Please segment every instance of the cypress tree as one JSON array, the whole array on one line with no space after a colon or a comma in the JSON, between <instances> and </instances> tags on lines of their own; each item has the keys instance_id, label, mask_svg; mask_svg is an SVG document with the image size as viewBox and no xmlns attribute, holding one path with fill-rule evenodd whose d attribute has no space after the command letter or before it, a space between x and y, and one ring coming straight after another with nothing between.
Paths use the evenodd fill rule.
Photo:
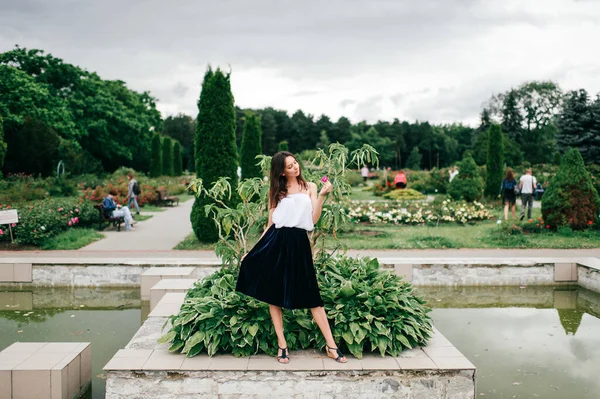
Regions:
<instances>
[{"instance_id":1,"label":"cypress tree","mask_svg":"<svg viewBox=\"0 0 600 399\"><path fill-rule=\"evenodd\" d=\"M287 140L284 140L280 142L278 147L278 151L289 151L289 145Z\"/></svg>"},{"instance_id":2,"label":"cypress tree","mask_svg":"<svg viewBox=\"0 0 600 399\"><path fill-rule=\"evenodd\" d=\"M465 201L472 202L480 198L483 190L483 180L479 174L476 163L469 152L466 152L466 154L462 161L459 169L459 173L448 186L448 193L453 199L458 200L464 199Z\"/></svg>"},{"instance_id":3,"label":"cypress tree","mask_svg":"<svg viewBox=\"0 0 600 399\"><path fill-rule=\"evenodd\" d=\"M178 141L174 141L173 148L173 168L174 176L181 176L183 173L183 169L182 150L181 145Z\"/></svg>"},{"instance_id":4,"label":"cypress tree","mask_svg":"<svg viewBox=\"0 0 600 399\"><path fill-rule=\"evenodd\" d=\"M162 172L162 159L161 142L161 138L159 134L154 134L152 138L151 147L151 156L150 173L150 177L157 177L161 176Z\"/></svg>"},{"instance_id":5,"label":"cypress tree","mask_svg":"<svg viewBox=\"0 0 600 399\"><path fill-rule=\"evenodd\" d=\"M195 136L195 148L196 170L197 177L201 178L206 186L211 186L220 177L228 177L235 194L238 180L237 173L236 123L234 101L231 91L230 76L225 74L219 69L213 72L210 66L205 74L198 104L198 113ZM191 214L191 221L194 232L199 240L205 242L214 242L218 240L218 231L212 217L206 215L204 209L209 200L201 197L196 199ZM232 199L231 205L235 203L236 199Z\"/></svg>"},{"instance_id":6,"label":"cypress tree","mask_svg":"<svg viewBox=\"0 0 600 399\"><path fill-rule=\"evenodd\" d=\"M241 145L241 151L240 164L242 171L242 179L257 177L262 177L262 172L259 166L256 165L258 161L257 161L256 156L262 154L261 131L260 117L249 113L246 116L243 128L243 135Z\"/></svg>"},{"instance_id":7,"label":"cypress tree","mask_svg":"<svg viewBox=\"0 0 600 399\"><path fill-rule=\"evenodd\" d=\"M568 226L576 230L584 229L596 223L598 219L598 211L600 207L600 198L593 184L589 173L586 169L580 152L572 147L563 157L557 174L551 179L542 199L542 213L545 223L552 228Z\"/></svg>"},{"instance_id":8,"label":"cypress tree","mask_svg":"<svg viewBox=\"0 0 600 399\"><path fill-rule=\"evenodd\" d=\"M162 140L162 174L166 176L174 176L173 161L173 143L171 137L165 136Z\"/></svg>"},{"instance_id":9,"label":"cypress tree","mask_svg":"<svg viewBox=\"0 0 600 399\"><path fill-rule=\"evenodd\" d=\"M2 168L4 164L4 161L7 150L7 145L5 141L4 140L3 120L1 114L0 117L0 177L2 176L1 171Z\"/></svg>"},{"instance_id":10,"label":"cypress tree","mask_svg":"<svg viewBox=\"0 0 600 399\"><path fill-rule=\"evenodd\" d=\"M412 150L407 161L406 165L408 169L417 170L421 170L421 165L420 167L422 156L417 145Z\"/></svg>"},{"instance_id":11,"label":"cypress tree","mask_svg":"<svg viewBox=\"0 0 600 399\"><path fill-rule=\"evenodd\" d=\"M497 193L502 181L503 163L503 137L501 127L495 123L489 130L488 137L488 144L486 168L486 174L485 189L484 191L487 196L494 197Z\"/></svg>"}]
</instances>

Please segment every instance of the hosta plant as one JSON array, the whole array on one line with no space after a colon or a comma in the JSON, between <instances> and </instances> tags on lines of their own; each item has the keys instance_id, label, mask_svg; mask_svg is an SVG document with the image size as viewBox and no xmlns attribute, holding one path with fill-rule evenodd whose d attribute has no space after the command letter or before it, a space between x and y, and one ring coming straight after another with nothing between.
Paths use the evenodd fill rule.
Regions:
<instances>
[{"instance_id":1,"label":"hosta plant","mask_svg":"<svg viewBox=\"0 0 600 399\"><path fill-rule=\"evenodd\" d=\"M375 259L362 258L334 257L323 254L315 263L319 285L334 337L341 347L361 359L364 352L378 352L382 355L396 356L404 349L424 344L432 333L432 324L425 301L414 294L411 285L390 271L382 271ZM224 268L199 282L189 291L179 314L170 318L172 327L159 341L163 343L171 342L170 352L183 352L188 358L204 352L211 356L219 352L230 353L236 356L247 356L261 351L275 356L277 350L277 342L270 318L268 305L235 291L237 271L231 268ZM308 310L284 311L284 323L289 349L323 348L326 342Z\"/></svg>"}]
</instances>

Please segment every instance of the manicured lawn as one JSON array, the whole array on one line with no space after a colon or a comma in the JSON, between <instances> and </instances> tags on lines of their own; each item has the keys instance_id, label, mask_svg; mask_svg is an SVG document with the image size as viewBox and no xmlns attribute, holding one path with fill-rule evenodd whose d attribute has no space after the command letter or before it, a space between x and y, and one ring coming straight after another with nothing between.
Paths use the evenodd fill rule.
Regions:
<instances>
[{"instance_id":1,"label":"manicured lawn","mask_svg":"<svg viewBox=\"0 0 600 399\"><path fill-rule=\"evenodd\" d=\"M214 244L201 243L196 237L194 233L190 233L184 240L178 244L172 249L177 250L214 250L215 246Z\"/></svg>"},{"instance_id":2,"label":"manicured lawn","mask_svg":"<svg viewBox=\"0 0 600 399\"><path fill-rule=\"evenodd\" d=\"M76 250L101 239L105 236L95 229L89 228L73 228L47 240L41 247L41 249L48 250Z\"/></svg>"}]
</instances>

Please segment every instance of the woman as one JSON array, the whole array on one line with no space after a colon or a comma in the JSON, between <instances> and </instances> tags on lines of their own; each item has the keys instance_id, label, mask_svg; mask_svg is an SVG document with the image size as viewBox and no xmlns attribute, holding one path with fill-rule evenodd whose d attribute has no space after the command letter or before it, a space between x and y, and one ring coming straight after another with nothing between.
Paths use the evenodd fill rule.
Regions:
<instances>
[{"instance_id":1,"label":"woman","mask_svg":"<svg viewBox=\"0 0 600 399\"><path fill-rule=\"evenodd\" d=\"M512 219L515 219L516 205L516 197L515 188L518 184L514 176L514 174L511 168L508 168L504 179L503 179L501 184L499 197L502 196L502 201L504 205L504 211L505 221L508 220L508 214L509 206L513 207L512 208Z\"/></svg>"},{"instance_id":2,"label":"woman","mask_svg":"<svg viewBox=\"0 0 600 399\"><path fill-rule=\"evenodd\" d=\"M277 337L279 349L277 359L281 363L289 363L289 359L286 341L284 334L282 308L291 309L309 308L326 341L326 351L328 356L341 363L348 361L335 344L319 291L312 259L312 253L307 231L311 231L320 217L325 197L332 189L331 183L326 182L318 194L316 184L307 181L303 178L300 166L293 154L283 151L275 154L271 161L268 223L265 231L255 246L242 259L236 290L269 304L271 317Z\"/></svg>"}]
</instances>

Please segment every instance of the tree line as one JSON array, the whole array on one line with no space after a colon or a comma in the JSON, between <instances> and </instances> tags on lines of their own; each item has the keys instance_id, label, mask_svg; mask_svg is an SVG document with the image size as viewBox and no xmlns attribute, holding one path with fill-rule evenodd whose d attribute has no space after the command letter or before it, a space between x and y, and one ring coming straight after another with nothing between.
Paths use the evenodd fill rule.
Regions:
<instances>
[{"instance_id":1,"label":"tree line","mask_svg":"<svg viewBox=\"0 0 600 399\"><path fill-rule=\"evenodd\" d=\"M0 55L0 169L5 173L20 172L49 175L59 160L63 160L71 174L109 172L126 165L142 172L163 169L159 164L152 165L152 139L157 134L179 143L183 169L194 171L198 165L193 152L197 118L182 114L162 118L156 107L156 99L147 92L140 93L129 89L123 81L102 79L97 74L67 63L40 50L29 50L17 47ZM494 123L500 124L503 137L503 160L506 165L553 163L570 147L579 148L585 162L600 163L600 97L590 95L583 89L564 93L556 83L547 81L531 81L490 97L483 105L478 126L474 127L460 123L446 124L433 124L426 121L404 121L400 120L352 123L346 116L333 121L327 114L316 117L301 110L291 113L270 107L259 109L243 109L234 106L236 145L241 150L245 120L251 115L259 132L262 153L270 155L284 147L295 153L321 148L338 141L353 150L368 142L380 152L380 164L394 168L429 169L452 165L469 152L478 165L486 164L489 128Z\"/></svg>"}]
</instances>

